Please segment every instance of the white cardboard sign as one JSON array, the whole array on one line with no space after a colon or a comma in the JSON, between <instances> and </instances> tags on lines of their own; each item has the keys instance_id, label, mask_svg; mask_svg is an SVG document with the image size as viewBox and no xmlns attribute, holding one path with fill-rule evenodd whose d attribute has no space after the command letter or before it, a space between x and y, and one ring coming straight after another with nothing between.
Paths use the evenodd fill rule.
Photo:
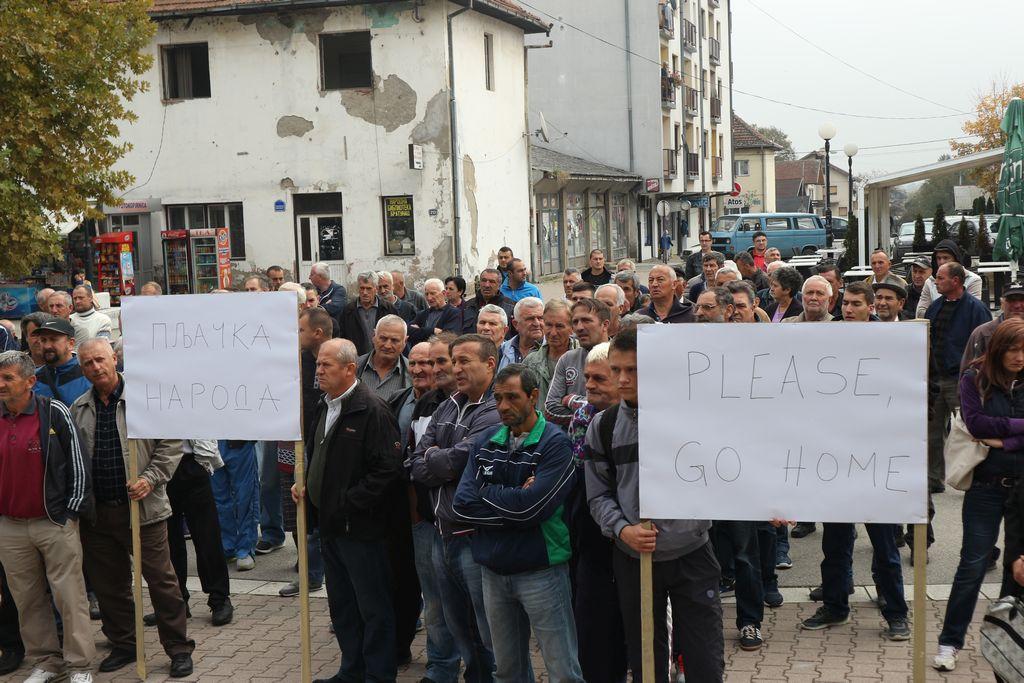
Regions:
<instances>
[{"instance_id":1,"label":"white cardboard sign","mask_svg":"<svg viewBox=\"0 0 1024 683\"><path fill-rule=\"evenodd\" d=\"M301 438L300 391L296 298L292 292L123 297L121 315L126 385L126 419L130 438L186 438L295 441Z\"/></svg>"},{"instance_id":2,"label":"white cardboard sign","mask_svg":"<svg viewBox=\"0 0 1024 683\"><path fill-rule=\"evenodd\" d=\"M711 324L647 325L638 327L640 515L650 519L787 520L837 522L923 523L927 521L927 327L920 323L838 323L828 324Z\"/></svg>"}]
</instances>

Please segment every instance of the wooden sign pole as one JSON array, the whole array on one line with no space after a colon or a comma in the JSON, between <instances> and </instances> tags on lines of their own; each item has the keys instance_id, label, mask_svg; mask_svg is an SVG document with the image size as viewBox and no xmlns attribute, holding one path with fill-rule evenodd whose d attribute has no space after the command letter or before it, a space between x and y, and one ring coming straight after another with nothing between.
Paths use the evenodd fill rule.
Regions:
<instances>
[{"instance_id":1,"label":"wooden sign pole","mask_svg":"<svg viewBox=\"0 0 1024 683\"><path fill-rule=\"evenodd\" d=\"M640 553L640 601L641 623L642 661L642 683L654 683L655 679L653 589L653 560L652 553ZM644 529L649 530L653 527L650 521L643 521L642 525Z\"/></svg>"},{"instance_id":2,"label":"wooden sign pole","mask_svg":"<svg viewBox=\"0 0 1024 683\"><path fill-rule=\"evenodd\" d=\"M305 503L304 443L300 440L295 442L295 457L294 478L300 497L296 512L296 519L298 556L301 656L301 679L303 683L311 683L311 646L307 540L307 525Z\"/></svg>"},{"instance_id":3,"label":"wooden sign pole","mask_svg":"<svg viewBox=\"0 0 1024 683\"><path fill-rule=\"evenodd\" d=\"M913 631L912 666L914 683L924 683L926 670L926 621L928 610L926 602L927 598L927 524L914 524L913 542L915 565L914 563Z\"/></svg>"},{"instance_id":4,"label":"wooden sign pole","mask_svg":"<svg viewBox=\"0 0 1024 683\"><path fill-rule=\"evenodd\" d=\"M145 653L143 613L142 582L141 531L139 501L130 499L130 522L132 542L133 590L136 648L136 671L140 680L145 680L147 676ZM138 449L136 440L128 438L129 452L129 469L128 476L129 484L134 484L138 478Z\"/></svg>"}]
</instances>

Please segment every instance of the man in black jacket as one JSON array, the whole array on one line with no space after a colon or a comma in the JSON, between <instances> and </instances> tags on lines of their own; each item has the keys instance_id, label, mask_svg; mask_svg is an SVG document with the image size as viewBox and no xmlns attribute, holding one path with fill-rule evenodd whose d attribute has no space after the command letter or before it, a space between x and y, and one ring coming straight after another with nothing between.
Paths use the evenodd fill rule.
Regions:
<instances>
[{"instance_id":1,"label":"man in black jacket","mask_svg":"<svg viewBox=\"0 0 1024 683\"><path fill-rule=\"evenodd\" d=\"M291 491L297 504L305 497L314 525L319 527L328 589L328 605L342 657L339 672L331 680L365 680L394 681L397 674L395 654L395 625L388 575L386 493L401 471L399 434L396 420L386 404L356 380L356 349L349 340L330 340L320 345L316 375L325 400L318 405L313 432L305 438L310 460L304 488L298 482Z\"/></svg>"},{"instance_id":2,"label":"man in black jacket","mask_svg":"<svg viewBox=\"0 0 1024 683\"><path fill-rule=\"evenodd\" d=\"M339 315L340 337L351 340L360 356L367 353L371 350L371 342L377 322L386 315L397 314L393 306L378 296L377 278L374 272L364 272L357 275L358 291L357 299L348 303Z\"/></svg>"},{"instance_id":3,"label":"man in black jacket","mask_svg":"<svg viewBox=\"0 0 1024 683\"><path fill-rule=\"evenodd\" d=\"M511 323L514 316L514 302L506 298L500 291L502 280L502 274L496 269L487 268L482 271L479 276L478 295L467 302L463 310L463 321L462 334L471 334L477 332L477 319L480 309L487 304L492 304L500 307L505 310L509 324L506 338L511 338L515 333Z\"/></svg>"},{"instance_id":4,"label":"man in black jacket","mask_svg":"<svg viewBox=\"0 0 1024 683\"><path fill-rule=\"evenodd\" d=\"M319 305L329 312L332 317L337 317L347 302L347 293L345 287L331 280L329 266L321 262L313 264L310 268L309 280L316 288L318 295Z\"/></svg>"},{"instance_id":5,"label":"man in black jacket","mask_svg":"<svg viewBox=\"0 0 1024 683\"><path fill-rule=\"evenodd\" d=\"M11 594L20 611L20 633L24 650L34 666L32 680L46 680L49 674L61 674L64 666L72 673L88 673L96 651L82 571L83 554L78 529L80 515L90 515L92 496L89 458L67 407L33 392L36 381L32 359L19 351L0 352L0 442L5 445L0 451L0 557ZM47 583L63 622L63 651L59 645Z\"/></svg>"}]
</instances>

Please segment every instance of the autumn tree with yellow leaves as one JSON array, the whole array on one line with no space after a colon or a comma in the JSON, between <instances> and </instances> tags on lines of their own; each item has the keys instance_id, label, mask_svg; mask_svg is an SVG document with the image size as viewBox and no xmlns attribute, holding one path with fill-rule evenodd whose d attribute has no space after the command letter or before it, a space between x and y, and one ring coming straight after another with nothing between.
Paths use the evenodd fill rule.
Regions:
<instances>
[{"instance_id":1,"label":"autumn tree with yellow leaves","mask_svg":"<svg viewBox=\"0 0 1024 683\"><path fill-rule=\"evenodd\" d=\"M127 104L149 85L139 77L149 69L153 58L144 51L155 29L148 16L149 0L83 0L51 2L36 0L1 0L0 5L0 179L0 274L18 276L59 253L58 224L84 216L99 217L89 201L117 205L118 193L134 181L130 174L113 168L130 147L118 141L119 125L135 119Z\"/></svg>"},{"instance_id":2,"label":"autumn tree with yellow leaves","mask_svg":"<svg viewBox=\"0 0 1024 683\"><path fill-rule=\"evenodd\" d=\"M953 140L949 142L955 157L1000 147L1005 144L1005 137L1000 128L1005 113L1010 100L1016 97L1024 98L1024 82L1015 85L998 88L994 85L991 93L980 96L975 109L977 117L964 123L962 129L965 134L979 136L978 142L968 142ZM969 179L992 196L997 193L1000 167L997 163L991 166L974 170L967 175Z\"/></svg>"}]
</instances>

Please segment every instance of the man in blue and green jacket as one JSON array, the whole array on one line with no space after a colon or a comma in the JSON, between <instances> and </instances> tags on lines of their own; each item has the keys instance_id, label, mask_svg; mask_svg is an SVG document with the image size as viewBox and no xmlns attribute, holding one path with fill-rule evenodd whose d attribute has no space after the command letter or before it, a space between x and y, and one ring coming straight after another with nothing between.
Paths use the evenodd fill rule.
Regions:
<instances>
[{"instance_id":1,"label":"man in blue and green jacket","mask_svg":"<svg viewBox=\"0 0 1024 683\"><path fill-rule=\"evenodd\" d=\"M569 439L557 426L548 423L536 409L540 379L533 370L521 364L512 364L499 371L492 391L503 426L491 430L475 442L453 500L454 515L476 528L471 543L474 560L482 566L484 601L496 664L495 683L533 680L528 639L523 637L533 625L551 682L583 683L578 659L568 564L571 552L564 504L575 483L575 467Z\"/></svg>"}]
</instances>

